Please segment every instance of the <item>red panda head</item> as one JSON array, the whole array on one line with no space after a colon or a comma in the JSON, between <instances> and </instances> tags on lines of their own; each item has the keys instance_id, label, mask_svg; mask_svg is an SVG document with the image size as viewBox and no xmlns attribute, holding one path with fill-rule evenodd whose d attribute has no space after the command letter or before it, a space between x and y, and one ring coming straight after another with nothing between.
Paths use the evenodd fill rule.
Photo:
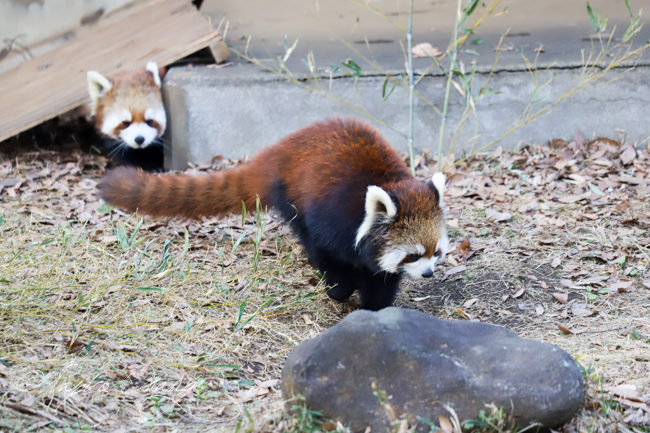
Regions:
<instances>
[{"instance_id":1,"label":"red panda head","mask_svg":"<svg viewBox=\"0 0 650 433\"><path fill-rule=\"evenodd\" d=\"M94 116L97 129L103 134L125 145L135 149L145 148L153 143L158 143L166 128L166 115L162 100L160 71L156 63L150 61L145 68L134 72L124 72L117 74L109 79L94 71L89 71L87 75L89 92L91 97L91 111Z\"/></svg>"},{"instance_id":2,"label":"red panda head","mask_svg":"<svg viewBox=\"0 0 650 433\"><path fill-rule=\"evenodd\" d=\"M364 220L357 233L356 242L357 247L362 243L373 251L373 258L377 267L383 271L394 273L404 273L414 279L432 276L435 264L445 260L448 246L448 240L442 207L445 182L445 176L441 173L436 173L430 181L424 183L411 179L385 185L384 188L369 186L366 195Z\"/></svg>"}]
</instances>

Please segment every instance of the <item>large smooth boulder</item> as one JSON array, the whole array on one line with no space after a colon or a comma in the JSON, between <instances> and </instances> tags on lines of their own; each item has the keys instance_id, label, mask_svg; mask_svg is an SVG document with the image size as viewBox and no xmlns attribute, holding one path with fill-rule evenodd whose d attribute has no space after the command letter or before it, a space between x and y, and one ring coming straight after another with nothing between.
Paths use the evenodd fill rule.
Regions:
<instances>
[{"instance_id":1,"label":"large smooth boulder","mask_svg":"<svg viewBox=\"0 0 650 433\"><path fill-rule=\"evenodd\" d=\"M444 405L452 406L461 421L478 418L478 412L490 403L503 408L506 414L513 415L517 425L523 428L537 421L547 428L555 428L568 422L580 406L584 398L583 377L576 363L568 353L554 345L522 338L506 328L471 321L444 321L417 311L390 307L377 312L356 311L322 334L299 344L286 361L282 375L282 388L286 400L301 395L309 408L323 412L326 418L339 420L356 431L364 431L368 425L373 433L390 431L389 417L372 390L372 382L389 397L389 402L398 417L407 413L410 425L417 423L419 433L430 429L416 416L438 423L438 414L451 417Z\"/></svg>"}]
</instances>

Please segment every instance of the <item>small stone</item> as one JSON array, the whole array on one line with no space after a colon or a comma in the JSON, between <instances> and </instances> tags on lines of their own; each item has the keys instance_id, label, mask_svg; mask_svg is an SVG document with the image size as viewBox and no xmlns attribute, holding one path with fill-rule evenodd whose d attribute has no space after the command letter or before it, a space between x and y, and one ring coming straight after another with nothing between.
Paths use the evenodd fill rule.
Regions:
<instances>
[{"instance_id":1,"label":"small stone","mask_svg":"<svg viewBox=\"0 0 650 433\"><path fill-rule=\"evenodd\" d=\"M409 425L417 425L416 432L427 432L431 429L416 417L438 422L438 415L450 416L444 405L454 409L460 420L478 419L478 413L491 403L512 415L519 429L538 421L546 428L556 428L568 422L580 406L584 398L583 377L577 365L568 353L551 344L522 338L506 328L471 321L444 321L417 311L390 307L377 312L356 311L325 332L298 345L285 363L282 374L282 390L286 399L301 395L312 410L321 411L325 417L349 425L353 431L363 432L369 426L374 433L391 431L389 417L371 388L374 383L378 391L385 392L389 403L397 418L407 414Z\"/></svg>"}]
</instances>

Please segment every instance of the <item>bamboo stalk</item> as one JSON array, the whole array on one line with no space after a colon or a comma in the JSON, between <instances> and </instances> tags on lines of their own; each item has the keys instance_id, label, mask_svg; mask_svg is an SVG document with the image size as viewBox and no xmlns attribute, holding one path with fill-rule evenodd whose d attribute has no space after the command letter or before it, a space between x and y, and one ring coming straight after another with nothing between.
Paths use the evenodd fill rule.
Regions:
<instances>
[{"instance_id":1,"label":"bamboo stalk","mask_svg":"<svg viewBox=\"0 0 650 433\"><path fill-rule=\"evenodd\" d=\"M414 119L414 78L412 58L412 32L413 6L414 0L410 0L409 20L407 36L408 64L409 86L409 124L408 143L410 166L412 175L415 175L414 158L413 139L414 125L413 127Z\"/></svg>"},{"instance_id":2,"label":"bamboo stalk","mask_svg":"<svg viewBox=\"0 0 650 433\"><path fill-rule=\"evenodd\" d=\"M453 69L456 62L458 51L457 45L458 37L458 30L461 13L461 0L457 0L457 12L454 30L453 39L452 61L449 68L448 77L446 88L440 129L437 162L437 168L438 172L442 171L441 163L442 157L442 148L444 139L444 135L448 112L449 99L451 87L451 83L453 78Z\"/></svg>"}]
</instances>

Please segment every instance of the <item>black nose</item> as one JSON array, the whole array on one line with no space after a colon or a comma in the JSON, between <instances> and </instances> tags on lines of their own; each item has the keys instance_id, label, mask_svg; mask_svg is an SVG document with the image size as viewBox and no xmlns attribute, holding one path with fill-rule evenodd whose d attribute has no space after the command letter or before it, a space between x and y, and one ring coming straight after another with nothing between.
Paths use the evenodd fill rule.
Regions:
<instances>
[{"instance_id":1,"label":"black nose","mask_svg":"<svg viewBox=\"0 0 650 433\"><path fill-rule=\"evenodd\" d=\"M433 270L430 269L423 273L422 272L422 277L427 278L429 278L433 276Z\"/></svg>"},{"instance_id":2,"label":"black nose","mask_svg":"<svg viewBox=\"0 0 650 433\"><path fill-rule=\"evenodd\" d=\"M145 140L143 136L138 136L133 140L138 144L142 144Z\"/></svg>"}]
</instances>

